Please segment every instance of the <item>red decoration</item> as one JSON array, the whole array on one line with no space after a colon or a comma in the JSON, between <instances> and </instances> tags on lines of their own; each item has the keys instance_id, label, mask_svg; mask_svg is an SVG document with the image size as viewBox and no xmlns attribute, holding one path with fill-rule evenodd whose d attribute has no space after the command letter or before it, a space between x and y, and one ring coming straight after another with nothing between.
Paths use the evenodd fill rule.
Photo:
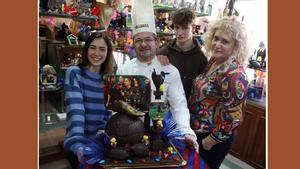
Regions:
<instances>
[{"instance_id":1,"label":"red decoration","mask_svg":"<svg viewBox=\"0 0 300 169\"><path fill-rule=\"evenodd\" d=\"M162 157L164 158L162 159L167 159L169 155L168 153L164 153Z\"/></svg>"},{"instance_id":2,"label":"red decoration","mask_svg":"<svg viewBox=\"0 0 300 169\"><path fill-rule=\"evenodd\" d=\"M98 19L95 23L94 28L99 28L100 26Z\"/></svg>"},{"instance_id":3,"label":"red decoration","mask_svg":"<svg viewBox=\"0 0 300 169\"><path fill-rule=\"evenodd\" d=\"M69 7L71 6L64 5L64 12L70 14L74 16L78 16L78 13L75 8Z\"/></svg>"},{"instance_id":4,"label":"red decoration","mask_svg":"<svg viewBox=\"0 0 300 169\"><path fill-rule=\"evenodd\" d=\"M197 120L193 120L192 124L192 128L195 130L200 128L200 122Z\"/></svg>"},{"instance_id":5,"label":"red decoration","mask_svg":"<svg viewBox=\"0 0 300 169\"><path fill-rule=\"evenodd\" d=\"M147 161L143 158L142 157L139 161L139 162L144 163Z\"/></svg>"},{"instance_id":6,"label":"red decoration","mask_svg":"<svg viewBox=\"0 0 300 169\"><path fill-rule=\"evenodd\" d=\"M173 156L173 160L178 161L180 161L180 158L177 156Z\"/></svg>"},{"instance_id":7,"label":"red decoration","mask_svg":"<svg viewBox=\"0 0 300 169\"><path fill-rule=\"evenodd\" d=\"M97 18L100 13L100 7L98 6L94 6L91 11L91 13L94 17L95 15Z\"/></svg>"}]
</instances>

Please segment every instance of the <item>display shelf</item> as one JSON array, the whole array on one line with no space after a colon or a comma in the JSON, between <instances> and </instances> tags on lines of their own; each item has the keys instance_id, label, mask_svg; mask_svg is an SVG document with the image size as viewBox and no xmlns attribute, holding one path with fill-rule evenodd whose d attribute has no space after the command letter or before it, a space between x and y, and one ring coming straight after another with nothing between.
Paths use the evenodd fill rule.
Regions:
<instances>
[{"instance_id":1,"label":"display shelf","mask_svg":"<svg viewBox=\"0 0 300 169\"><path fill-rule=\"evenodd\" d=\"M45 37L40 37L42 36L39 37L42 42L51 43L61 43L62 44L66 42L64 41L54 40L48 39Z\"/></svg>"},{"instance_id":2,"label":"display shelf","mask_svg":"<svg viewBox=\"0 0 300 169\"><path fill-rule=\"evenodd\" d=\"M175 35L175 33L171 33L161 32L157 32L157 36L161 37L162 36L171 36ZM204 35L201 35L193 34L193 37L198 38L199 38Z\"/></svg>"},{"instance_id":3,"label":"display shelf","mask_svg":"<svg viewBox=\"0 0 300 169\"><path fill-rule=\"evenodd\" d=\"M197 17L208 16L208 13L203 13L195 12Z\"/></svg>"},{"instance_id":4,"label":"display shelf","mask_svg":"<svg viewBox=\"0 0 300 169\"><path fill-rule=\"evenodd\" d=\"M62 45L61 47L62 51L60 52L70 53L74 52L78 52L81 53L83 49L84 46L79 44L80 45Z\"/></svg>"},{"instance_id":5,"label":"display shelf","mask_svg":"<svg viewBox=\"0 0 300 169\"><path fill-rule=\"evenodd\" d=\"M113 30L126 31L132 31L132 28L130 27L125 27L119 28L121 27L114 28L110 27L106 29L109 30Z\"/></svg>"},{"instance_id":6,"label":"display shelf","mask_svg":"<svg viewBox=\"0 0 300 169\"><path fill-rule=\"evenodd\" d=\"M262 109L265 109L266 107L266 98L264 97L260 98L262 99L256 100L248 98L247 99L247 104L258 107Z\"/></svg>"},{"instance_id":7,"label":"display shelf","mask_svg":"<svg viewBox=\"0 0 300 169\"><path fill-rule=\"evenodd\" d=\"M159 3L155 3L157 4L153 4L154 11L155 10L157 10L163 12L169 12L178 10L178 8L173 6ZM195 13L197 17L204 16L208 16L208 14L206 13L200 13L196 11L195 12Z\"/></svg>"},{"instance_id":8,"label":"display shelf","mask_svg":"<svg viewBox=\"0 0 300 169\"><path fill-rule=\"evenodd\" d=\"M158 3L154 4L153 5L154 10L158 10L163 12L174 11L178 9L174 7L169 5Z\"/></svg>"},{"instance_id":9,"label":"display shelf","mask_svg":"<svg viewBox=\"0 0 300 169\"><path fill-rule=\"evenodd\" d=\"M91 21L96 21L97 18L93 16L74 16L66 14L53 13L47 12L39 12L39 15L42 16L50 16L62 18L77 19L75 20L88 21L86 20Z\"/></svg>"},{"instance_id":10,"label":"display shelf","mask_svg":"<svg viewBox=\"0 0 300 169\"><path fill-rule=\"evenodd\" d=\"M59 87L51 88L43 88L38 91L42 92L53 91L58 91L62 88L60 86Z\"/></svg>"},{"instance_id":11,"label":"display shelf","mask_svg":"<svg viewBox=\"0 0 300 169\"><path fill-rule=\"evenodd\" d=\"M56 129L65 128L66 126L66 120L64 119L60 120L57 116L58 120L54 123L49 124L45 124L43 121L43 117L44 118L42 114L40 115L39 116L39 133L44 133L42 132L50 131Z\"/></svg>"}]
</instances>

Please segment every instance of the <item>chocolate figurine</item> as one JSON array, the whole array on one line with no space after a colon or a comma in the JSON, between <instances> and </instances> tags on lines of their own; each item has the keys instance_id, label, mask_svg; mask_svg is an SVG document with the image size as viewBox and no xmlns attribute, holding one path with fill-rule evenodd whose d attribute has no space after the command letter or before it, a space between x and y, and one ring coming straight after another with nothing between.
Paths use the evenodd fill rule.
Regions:
<instances>
[{"instance_id":1,"label":"chocolate figurine","mask_svg":"<svg viewBox=\"0 0 300 169\"><path fill-rule=\"evenodd\" d=\"M105 128L105 133L110 137L109 142L105 156L105 158L99 162L100 166L109 167L122 167L133 168L141 166L177 166L184 165L185 163L181 156L176 153L176 149L172 150L172 154L168 149L168 147L172 146L169 141L162 137L163 125L162 119L168 110L168 104L161 102L155 102L150 104L151 86L151 81L143 76L115 75L107 75L104 77L105 85L105 97L106 108L118 112L112 116L108 121ZM157 75L154 69L152 78L154 79L158 92L163 92L162 87L165 77L168 73L162 72ZM145 120L147 116L153 120L153 125L150 129L150 121ZM140 120L145 117L144 121ZM152 114L150 117L148 114ZM151 113L149 111L151 108ZM179 160L174 160L174 158Z\"/></svg>"},{"instance_id":2,"label":"chocolate figurine","mask_svg":"<svg viewBox=\"0 0 300 169\"><path fill-rule=\"evenodd\" d=\"M164 73L166 72L162 71L161 74L156 74L155 68L154 71L152 73L152 79L154 84L156 88L156 91L154 91L155 98L156 100L160 100L161 99L161 95L163 95L163 91L160 89L162 89L161 86L163 83L166 75L170 74L168 73Z\"/></svg>"}]
</instances>

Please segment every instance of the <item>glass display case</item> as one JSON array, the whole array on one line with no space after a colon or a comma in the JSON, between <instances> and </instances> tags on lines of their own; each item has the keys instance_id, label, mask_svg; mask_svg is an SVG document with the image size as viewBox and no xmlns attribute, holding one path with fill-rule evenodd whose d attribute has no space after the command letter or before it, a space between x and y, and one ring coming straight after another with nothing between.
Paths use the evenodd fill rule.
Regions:
<instances>
[{"instance_id":1,"label":"glass display case","mask_svg":"<svg viewBox=\"0 0 300 169\"><path fill-rule=\"evenodd\" d=\"M39 154L40 164L49 162L56 159L63 158L64 155L63 142L66 129L66 110L64 98L65 93L64 90L64 82L65 72L68 67L75 64L81 59L82 45L69 45L64 41L50 40L40 36L40 59L39 65L40 69L39 78L39 137ZM54 69L49 72L56 72L53 74L46 72L45 74L45 67ZM55 79L56 80L51 80L51 77Z\"/></svg>"},{"instance_id":2,"label":"glass display case","mask_svg":"<svg viewBox=\"0 0 300 169\"><path fill-rule=\"evenodd\" d=\"M246 69L246 73L247 75L249 80L249 84L247 94L247 99L248 99L255 102L260 102L264 104L265 104L266 96L266 87L267 75L266 71L259 69L248 68Z\"/></svg>"}]
</instances>

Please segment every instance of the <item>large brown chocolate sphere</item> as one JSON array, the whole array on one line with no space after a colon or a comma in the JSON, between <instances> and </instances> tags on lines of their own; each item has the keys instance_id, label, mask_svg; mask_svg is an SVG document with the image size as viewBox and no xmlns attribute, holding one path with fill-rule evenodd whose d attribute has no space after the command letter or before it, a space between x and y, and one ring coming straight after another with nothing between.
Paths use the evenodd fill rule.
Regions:
<instances>
[{"instance_id":1,"label":"large brown chocolate sphere","mask_svg":"<svg viewBox=\"0 0 300 169\"><path fill-rule=\"evenodd\" d=\"M138 118L133 118L125 114L121 113L117 113L111 117L107 123L105 130L106 133L110 136L112 136L116 138L117 144L119 146L123 146L128 143L132 145L141 141L143 136L145 132L144 123Z\"/></svg>"}]
</instances>

